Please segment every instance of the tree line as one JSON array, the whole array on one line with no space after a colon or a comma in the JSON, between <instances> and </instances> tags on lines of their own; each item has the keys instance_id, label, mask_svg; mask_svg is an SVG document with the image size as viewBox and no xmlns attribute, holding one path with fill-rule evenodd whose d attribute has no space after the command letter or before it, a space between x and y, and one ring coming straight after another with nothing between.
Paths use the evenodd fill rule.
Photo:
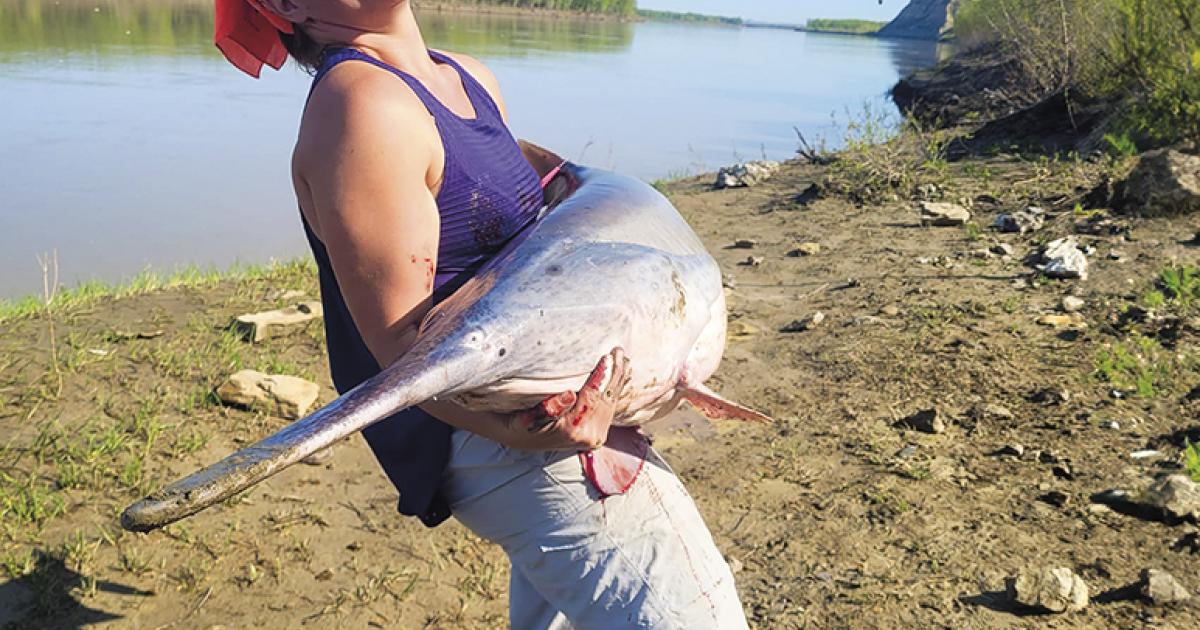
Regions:
<instances>
[{"instance_id":1,"label":"tree line","mask_svg":"<svg viewBox=\"0 0 1200 630\"><path fill-rule=\"evenodd\" d=\"M457 0L462 4L484 4L525 8L573 11L588 13L600 13L630 16L636 15L637 9L636 0Z\"/></svg>"}]
</instances>

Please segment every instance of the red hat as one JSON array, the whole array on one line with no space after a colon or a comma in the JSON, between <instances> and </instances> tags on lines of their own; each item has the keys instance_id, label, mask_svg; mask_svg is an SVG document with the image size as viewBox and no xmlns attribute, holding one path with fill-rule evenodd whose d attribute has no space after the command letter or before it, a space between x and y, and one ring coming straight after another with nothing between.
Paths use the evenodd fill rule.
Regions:
<instances>
[{"instance_id":1,"label":"red hat","mask_svg":"<svg viewBox=\"0 0 1200 630\"><path fill-rule=\"evenodd\" d=\"M278 70L287 59L287 51L279 37L279 33L294 33L292 24L263 6L260 0L216 0L214 43L232 64L257 79L264 64Z\"/></svg>"}]
</instances>

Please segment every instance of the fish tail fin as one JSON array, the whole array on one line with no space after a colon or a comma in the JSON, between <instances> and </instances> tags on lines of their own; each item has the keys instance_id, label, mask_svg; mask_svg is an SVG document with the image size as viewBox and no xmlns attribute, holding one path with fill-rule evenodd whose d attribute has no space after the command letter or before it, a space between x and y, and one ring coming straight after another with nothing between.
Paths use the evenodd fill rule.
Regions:
<instances>
[{"instance_id":1,"label":"fish tail fin","mask_svg":"<svg viewBox=\"0 0 1200 630\"><path fill-rule=\"evenodd\" d=\"M747 407L724 398L703 385L688 385L682 390L683 398L707 418L714 420L737 420L762 423L773 422L772 418Z\"/></svg>"}]
</instances>

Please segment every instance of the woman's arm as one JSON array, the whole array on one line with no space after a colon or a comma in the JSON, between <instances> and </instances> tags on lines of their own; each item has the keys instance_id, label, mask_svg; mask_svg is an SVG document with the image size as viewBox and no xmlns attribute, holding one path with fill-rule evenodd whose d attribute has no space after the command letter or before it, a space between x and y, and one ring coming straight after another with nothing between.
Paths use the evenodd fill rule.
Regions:
<instances>
[{"instance_id":1,"label":"woman's arm","mask_svg":"<svg viewBox=\"0 0 1200 630\"><path fill-rule=\"evenodd\" d=\"M310 100L294 160L294 177L304 214L326 247L343 296L363 340L380 365L388 365L410 348L431 302L440 227L431 165L440 163L440 138L422 103L402 83L365 65L349 64L329 74ZM606 358L614 367L613 386L602 391L596 378L580 393L567 393L549 400L538 410L515 416L473 413L441 401L422 407L446 423L513 447L528 450L550 450L593 447L602 444L612 418L612 404L624 380L626 362L617 355Z\"/></svg>"}]
</instances>

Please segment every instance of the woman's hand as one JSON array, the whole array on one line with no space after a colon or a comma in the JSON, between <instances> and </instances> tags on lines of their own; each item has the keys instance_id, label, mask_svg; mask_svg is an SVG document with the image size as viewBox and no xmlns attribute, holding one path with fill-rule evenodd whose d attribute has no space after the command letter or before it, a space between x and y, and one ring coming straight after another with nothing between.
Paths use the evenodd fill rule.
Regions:
<instances>
[{"instance_id":1,"label":"woman's hand","mask_svg":"<svg viewBox=\"0 0 1200 630\"><path fill-rule=\"evenodd\" d=\"M565 392L548 398L538 407L510 416L511 439L502 441L509 447L530 451L575 450L591 450L604 446L618 401L630 380L629 360L619 346L600 360L579 392ZM605 376L611 369L611 375L605 388Z\"/></svg>"}]
</instances>

